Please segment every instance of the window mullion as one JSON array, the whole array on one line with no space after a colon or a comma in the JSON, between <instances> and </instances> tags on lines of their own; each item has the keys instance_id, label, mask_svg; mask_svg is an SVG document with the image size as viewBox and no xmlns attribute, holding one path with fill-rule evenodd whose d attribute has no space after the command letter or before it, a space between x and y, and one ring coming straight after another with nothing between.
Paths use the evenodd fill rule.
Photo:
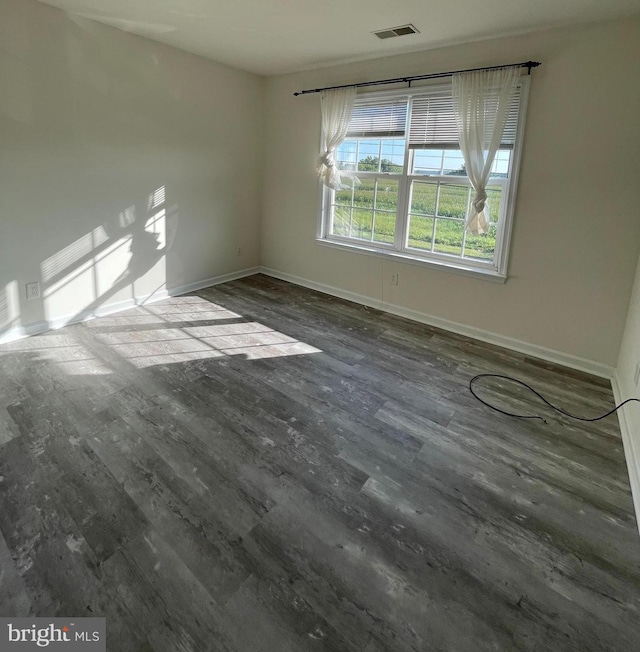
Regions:
<instances>
[{"instance_id":1,"label":"window mullion","mask_svg":"<svg viewBox=\"0 0 640 652\"><path fill-rule=\"evenodd\" d=\"M441 184L441 179L438 179L437 181L433 223L432 237L430 250L432 254L435 250L435 245L437 229L439 209L440 200Z\"/></svg>"},{"instance_id":2,"label":"window mullion","mask_svg":"<svg viewBox=\"0 0 640 652\"><path fill-rule=\"evenodd\" d=\"M398 198L398 202L396 216L396 225L394 243L395 248L400 251L405 248L408 237L407 233L409 220L408 217L408 208L410 196L410 182L407 175L403 175L399 181Z\"/></svg>"},{"instance_id":3,"label":"window mullion","mask_svg":"<svg viewBox=\"0 0 640 652\"><path fill-rule=\"evenodd\" d=\"M409 217L408 218L410 196L411 192L409 174L413 161L413 151L409 147L409 134L407 129L405 136L405 143L404 160L402 176L399 182L398 191L398 201L396 215L396 224L394 242L395 249L399 251L405 249L408 239ZM407 119L406 124L409 125L411 113L412 99L410 98L407 104Z\"/></svg>"},{"instance_id":4,"label":"window mullion","mask_svg":"<svg viewBox=\"0 0 640 652\"><path fill-rule=\"evenodd\" d=\"M352 205L350 208L350 213L349 232L349 237L353 237L353 213L354 209Z\"/></svg>"},{"instance_id":5,"label":"window mullion","mask_svg":"<svg viewBox=\"0 0 640 652\"><path fill-rule=\"evenodd\" d=\"M378 189L379 179L377 176L374 180L374 188L372 208L371 225L371 234L370 241L373 242L374 240L375 225L376 217L376 210ZM380 168L380 162L379 165Z\"/></svg>"},{"instance_id":6,"label":"window mullion","mask_svg":"<svg viewBox=\"0 0 640 652\"><path fill-rule=\"evenodd\" d=\"M465 255L466 246L467 230L466 226L467 218L469 214L471 198L472 187L470 184L467 191L467 199L466 204L465 217L463 222L464 224L462 245L461 254L463 258Z\"/></svg>"},{"instance_id":7,"label":"window mullion","mask_svg":"<svg viewBox=\"0 0 640 652\"><path fill-rule=\"evenodd\" d=\"M508 195L510 188L509 179L501 178L492 182L496 185L500 185L501 189L501 204L500 211L496 217L496 232L494 262L496 268L500 267L501 261L504 254L503 241L505 237L505 230L508 224L507 209L509 208L508 199ZM513 156L510 162L513 163ZM511 174L511 169L508 173Z\"/></svg>"},{"instance_id":8,"label":"window mullion","mask_svg":"<svg viewBox=\"0 0 640 652\"><path fill-rule=\"evenodd\" d=\"M323 184L322 187L322 210L325 216L323 220L323 230L321 233L321 237L326 237L333 232L334 216L334 197L331 190Z\"/></svg>"}]
</instances>

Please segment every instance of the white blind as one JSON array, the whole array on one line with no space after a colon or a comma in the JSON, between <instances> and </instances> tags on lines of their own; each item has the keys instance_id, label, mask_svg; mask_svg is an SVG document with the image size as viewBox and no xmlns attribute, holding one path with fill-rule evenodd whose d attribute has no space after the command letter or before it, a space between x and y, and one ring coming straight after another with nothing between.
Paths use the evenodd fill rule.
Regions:
<instances>
[{"instance_id":1,"label":"white blind","mask_svg":"<svg viewBox=\"0 0 640 652\"><path fill-rule=\"evenodd\" d=\"M415 96L412 102L409 135L409 148L459 149L457 124L453 107L453 100L450 89L441 89L425 95ZM521 87L518 86L514 99L510 108L500 148L512 148L515 142L517 126L518 110L520 103Z\"/></svg>"},{"instance_id":2,"label":"white blind","mask_svg":"<svg viewBox=\"0 0 640 652\"><path fill-rule=\"evenodd\" d=\"M347 137L404 137L406 128L408 99L404 98L399 98L379 99L358 99L354 108L348 131Z\"/></svg>"}]
</instances>

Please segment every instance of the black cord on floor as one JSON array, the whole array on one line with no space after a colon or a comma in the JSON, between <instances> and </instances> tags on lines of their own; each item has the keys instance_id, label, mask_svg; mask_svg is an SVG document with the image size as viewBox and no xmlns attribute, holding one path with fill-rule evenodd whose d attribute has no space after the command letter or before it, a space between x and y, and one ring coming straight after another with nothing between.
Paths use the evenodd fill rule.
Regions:
<instances>
[{"instance_id":1,"label":"black cord on floor","mask_svg":"<svg viewBox=\"0 0 640 652\"><path fill-rule=\"evenodd\" d=\"M532 387L524 382L512 377L498 374L485 374L475 375L469 382L469 389L472 395L480 402L486 406L498 412L508 416L524 419L538 419L546 423L548 422L541 416L537 415L523 415L508 412L492 405L478 396L473 389L474 382L481 378L499 378L519 384L529 390L544 402L548 406L555 411L573 419L588 422L593 422L601 420L615 412L627 403L634 401L640 402L640 399L634 398L629 398L609 411L602 415L594 418L587 418L573 415L554 405Z\"/></svg>"}]
</instances>

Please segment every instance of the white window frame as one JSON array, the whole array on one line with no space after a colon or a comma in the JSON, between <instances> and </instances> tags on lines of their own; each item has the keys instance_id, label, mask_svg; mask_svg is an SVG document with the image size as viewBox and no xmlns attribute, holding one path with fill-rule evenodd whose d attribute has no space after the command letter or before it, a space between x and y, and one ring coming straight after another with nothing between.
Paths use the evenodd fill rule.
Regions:
<instances>
[{"instance_id":1,"label":"white window frame","mask_svg":"<svg viewBox=\"0 0 640 652\"><path fill-rule=\"evenodd\" d=\"M409 119L406 126L404 164L402 173L355 172L358 178L386 178L398 180L398 206L396 215L395 240L393 244L369 242L332 234L333 204L334 191L321 183L317 234L315 239L319 244L374 256L389 257L413 264L445 270L504 283L507 277L508 262L522 149L529 89L529 76L523 76L520 80L520 103L515 141L512 151L507 178L501 177L490 177L488 185L503 185L500 213L498 220L495 251L493 261L483 261L464 258L450 254L421 251L405 246L405 241L408 237L408 225L410 201L410 191L413 181L425 181L469 185L468 177L447 175L409 174L409 170L413 169L414 150L409 147ZM377 91L365 93L360 96L369 99L407 98L410 102L414 96L424 94L426 90L439 90L443 88L451 88L451 84L423 84L409 89Z\"/></svg>"}]
</instances>

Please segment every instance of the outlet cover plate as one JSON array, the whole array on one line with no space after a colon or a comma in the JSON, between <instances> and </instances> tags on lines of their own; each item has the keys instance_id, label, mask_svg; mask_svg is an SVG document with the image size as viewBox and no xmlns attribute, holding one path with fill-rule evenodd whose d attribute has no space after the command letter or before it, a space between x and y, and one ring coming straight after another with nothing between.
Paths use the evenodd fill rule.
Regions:
<instances>
[{"instance_id":1,"label":"outlet cover plate","mask_svg":"<svg viewBox=\"0 0 640 652\"><path fill-rule=\"evenodd\" d=\"M25 289L26 287L26 299L31 300L40 298L40 288L38 282L31 282L26 284Z\"/></svg>"}]
</instances>

